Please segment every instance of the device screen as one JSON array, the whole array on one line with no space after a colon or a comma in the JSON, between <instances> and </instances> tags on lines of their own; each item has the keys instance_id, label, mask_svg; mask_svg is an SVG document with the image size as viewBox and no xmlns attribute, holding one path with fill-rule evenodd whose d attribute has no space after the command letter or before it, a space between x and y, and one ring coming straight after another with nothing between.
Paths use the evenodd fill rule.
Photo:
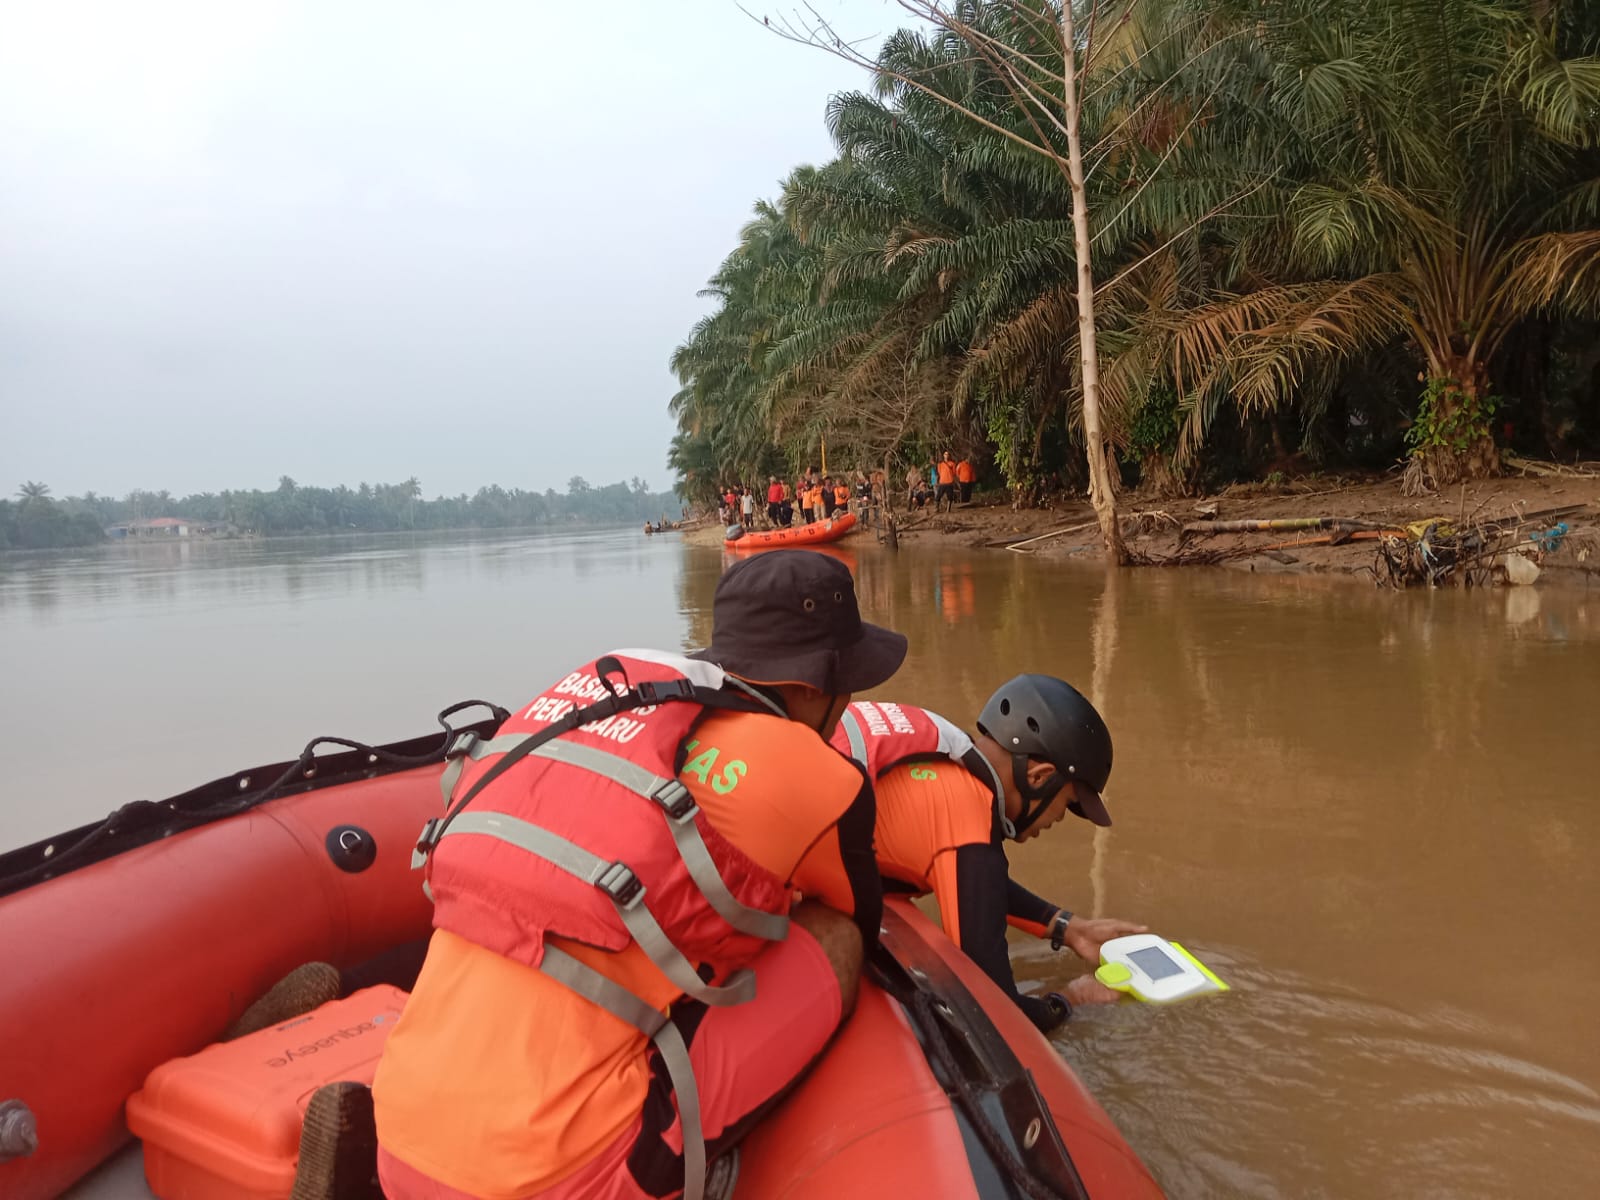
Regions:
<instances>
[{"instance_id":1,"label":"device screen","mask_svg":"<svg viewBox=\"0 0 1600 1200\"><path fill-rule=\"evenodd\" d=\"M1182 967L1163 951L1155 947L1149 947L1129 953L1130 960L1142 970L1153 982L1183 973Z\"/></svg>"}]
</instances>

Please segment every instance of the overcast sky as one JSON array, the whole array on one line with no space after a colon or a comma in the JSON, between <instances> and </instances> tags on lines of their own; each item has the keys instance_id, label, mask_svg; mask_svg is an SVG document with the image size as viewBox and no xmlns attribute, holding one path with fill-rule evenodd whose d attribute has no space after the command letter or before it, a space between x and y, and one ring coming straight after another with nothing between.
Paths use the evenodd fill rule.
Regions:
<instances>
[{"instance_id":1,"label":"overcast sky","mask_svg":"<svg viewBox=\"0 0 1600 1200\"><path fill-rule=\"evenodd\" d=\"M746 19L732 0L455 0L330 0L256 5L235 0L0 0L0 495L33 478L59 494L274 486L282 473L318 485L420 478L429 497L491 484L560 490L574 473L599 484L638 474L664 489L673 381L665 360L708 306L695 294L731 247L757 196L771 196L790 167L830 157L823 112L830 93L866 85L866 76L824 53L783 42ZM822 0L861 32L893 26L897 9L878 0Z\"/></svg>"}]
</instances>

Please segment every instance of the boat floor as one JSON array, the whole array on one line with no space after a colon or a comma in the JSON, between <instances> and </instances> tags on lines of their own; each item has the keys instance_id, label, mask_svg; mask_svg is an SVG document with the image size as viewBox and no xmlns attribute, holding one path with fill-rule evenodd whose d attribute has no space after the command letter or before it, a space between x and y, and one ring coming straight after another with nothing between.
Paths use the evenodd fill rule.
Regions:
<instances>
[{"instance_id":1,"label":"boat floor","mask_svg":"<svg viewBox=\"0 0 1600 1200\"><path fill-rule=\"evenodd\" d=\"M143 1170L142 1144L135 1141L61 1195L61 1200L157 1200L145 1181Z\"/></svg>"}]
</instances>

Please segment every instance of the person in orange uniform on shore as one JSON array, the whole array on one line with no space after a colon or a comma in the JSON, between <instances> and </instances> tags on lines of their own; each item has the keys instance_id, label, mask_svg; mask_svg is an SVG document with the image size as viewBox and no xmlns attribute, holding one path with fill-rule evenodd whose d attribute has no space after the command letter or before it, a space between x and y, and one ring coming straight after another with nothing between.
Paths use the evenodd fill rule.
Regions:
<instances>
[{"instance_id":1,"label":"person in orange uniform on shore","mask_svg":"<svg viewBox=\"0 0 1600 1200\"><path fill-rule=\"evenodd\" d=\"M806 494L806 508L809 514L807 518L808 523L819 521L823 519L823 491L821 483L814 480L808 484Z\"/></svg>"},{"instance_id":2,"label":"person in orange uniform on shore","mask_svg":"<svg viewBox=\"0 0 1600 1200\"><path fill-rule=\"evenodd\" d=\"M952 454L947 450L936 464L936 472L937 484L935 496L935 505L936 513L946 502L952 511L957 497L956 464Z\"/></svg>"},{"instance_id":3,"label":"person in orange uniform on shore","mask_svg":"<svg viewBox=\"0 0 1600 1200\"><path fill-rule=\"evenodd\" d=\"M1010 878L1004 840L1027 841L1049 829L1069 811L1100 826L1112 824L1100 795L1109 777L1113 752L1109 732L1091 703L1064 681L1049 676L1023 674L1006 683L990 698L978 720L979 736L974 740L945 718L916 707L879 702L852 703L831 740L834 746L868 771L877 792L876 855L888 888L936 896L945 933L1045 1032L1069 1018L1073 1004L1113 1002L1121 996L1086 975L1073 980L1065 995L1032 996L1019 993L1012 973L1006 937L1008 923L1098 965L1101 943L1146 928L1120 919L1082 917L1039 897Z\"/></svg>"},{"instance_id":4,"label":"person in orange uniform on shore","mask_svg":"<svg viewBox=\"0 0 1600 1200\"><path fill-rule=\"evenodd\" d=\"M554 685L467 758L444 829L427 833L436 928L412 996L385 1049L373 1088L381 1182L389 1198L627 1200L703 1193L704 1163L733 1164L729 1150L819 1056L853 1004L863 952L876 941L883 894L872 854L873 794L860 769L831 750L826 740L855 690L883 683L903 661L905 638L861 621L849 569L814 551L774 551L732 566L715 591L711 646L692 658L622 650ZM573 703L595 697L602 712L616 689L614 664L630 679L663 672L665 680L626 694L657 703L574 724ZM559 736L496 775L525 731L565 724ZM707 889L683 840L696 835L724 890ZM580 830L594 865L563 859ZM699 1100L685 1100L686 1071Z\"/></svg>"},{"instance_id":5,"label":"person in orange uniform on shore","mask_svg":"<svg viewBox=\"0 0 1600 1200\"><path fill-rule=\"evenodd\" d=\"M851 489L849 483L841 476L836 482L833 489L834 497L834 515L840 515L849 511L851 498Z\"/></svg>"},{"instance_id":6,"label":"person in orange uniform on shore","mask_svg":"<svg viewBox=\"0 0 1600 1200\"><path fill-rule=\"evenodd\" d=\"M964 504L970 503L973 486L976 480L976 471L968 458L964 457L956 464L956 478L959 489L960 501Z\"/></svg>"}]
</instances>

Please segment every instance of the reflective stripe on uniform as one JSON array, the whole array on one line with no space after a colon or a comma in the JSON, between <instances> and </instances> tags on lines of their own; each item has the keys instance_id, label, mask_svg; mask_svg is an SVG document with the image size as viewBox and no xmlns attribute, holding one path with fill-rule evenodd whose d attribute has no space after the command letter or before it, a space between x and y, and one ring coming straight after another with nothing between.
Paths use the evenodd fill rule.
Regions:
<instances>
[{"instance_id":1,"label":"reflective stripe on uniform","mask_svg":"<svg viewBox=\"0 0 1600 1200\"><path fill-rule=\"evenodd\" d=\"M737 970L720 986L709 986L668 936L644 900L646 887L626 864L607 860L546 829L508 814L488 811L462 811L430 827L412 860L415 867L442 837L473 833L507 842L606 892L632 939L679 992L708 1005L725 1006L747 1002L755 997L756 978L750 969ZM659 805L679 855L704 900L726 922L741 933L771 941L786 939L789 917L743 905L726 885L693 818L699 809L687 788L677 779L664 777L617 754L572 741L550 740L524 753L589 771ZM660 1054L676 1098L682 1133L685 1175L684 1200L702 1200L705 1181L705 1141L697 1085L682 1034L674 1024L632 992L547 942L537 969L651 1038ZM452 745L440 783L446 809L450 807L467 762L510 753L540 734L507 734L486 741L468 733ZM714 664L684 661L685 675L701 674L750 696L781 717L783 708L755 688L722 673Z\"/></svg>"},{"instance_id":2,"label":"reflective stripe on uniform","mask_svg":"<svg viewBox=\"0 0 1600 1200\"><path fill-rule=\"evenodd\" d=\"M557 948L546 945L539 970L651 1038L661 1056L677 1102L683 1145L684 1173L683 1200L702 1200L705 1180L705 1144L697 1084L685 1042L678 1027L631 992Z\"/></svg>"},{"instance_id":3,"label":"reflective stripe on uniform","mask_svg":"<svg viewBox=\"0 0 1600 1200\"><path fill-rule=\"evenodd\" d=\"M705 899L722 918L740 932L771 941L785 940L788 929L788 917L743 905L732 894L720 874L693 818L698 809L687 789L679 780L664 778L611 752L571 742L554 741L533 751L534 755L587 769L661 805L683 863ZM675 814L672 809L687 800L688 807Z\"/></svg>"},{"instance_id":4,"label":"reflective stripe on uniform","mask_svg":"<svg viewBox=\"0 0 1600 1200\"><path fill-rule=\"evenodd\" d=\"M444 838L468 833L489 836L519 847L575 877L607 892L624 925L652 962L682 992L710 1005L727 1005L745 1002L754 997L755 977L747 969L735 973L723 987L707 985L668 937L643 901L645 887L625 865L606 860L545 829L516 817L492 812L465 812L443 833Z\"/></svg>"},{"instance_id":5,"label":"reflective stripe on uniform","mask_svg":"<svg viewBox=\"0 0 1600 1200\"><path fill-rule=\"evenodd\" d=\"M454 790L468 760L477 761L494 754L509 752L526 739L525 735L515 734L502 736L486 741L471 732L460 736L447 752L447 762L440 781L444 808L448 808L452 802Z\"/></svg>"},{"instance_id":6,"label":"reflective stripe on uniform","mask_svg":"<svg viewBox=\"0 0 1600 1200\"><path fill-rule=\"evenodd\" d=\"M846 734L850 750L850 757L866 771L871 771L864 734L852 709L847 706L839 722Z\"/></svg>"}]
</instances>

